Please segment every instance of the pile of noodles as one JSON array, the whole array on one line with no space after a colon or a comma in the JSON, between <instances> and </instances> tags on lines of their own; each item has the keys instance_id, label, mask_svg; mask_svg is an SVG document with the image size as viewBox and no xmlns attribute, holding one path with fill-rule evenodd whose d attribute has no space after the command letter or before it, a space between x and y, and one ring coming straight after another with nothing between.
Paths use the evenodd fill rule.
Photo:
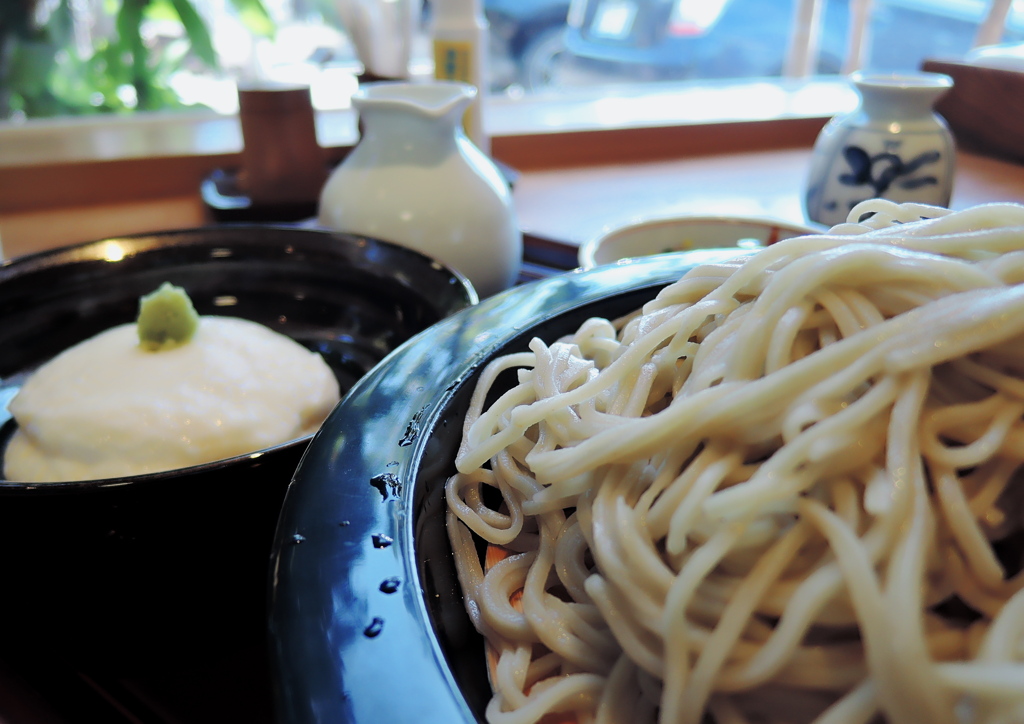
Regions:
<instances>
[{"instance_id":1,"label":"pile of noodles","mask_svg":"<svg viewBox=\"0 0 1024 724\"><path fill-rule=\"evenodd\" d=\"M1024 722L1024 581L1021 566L1024 482L1017 474L1024 454L1024 205L992 204L957 212L871 200L851 211L852 220L874 211L867 221L837 226L827 234L790 239L734 261L696 267L626 320L589 319L572 336L493 361L483 373L468 415L455 476L447 483L448 526L469 614L489 645L493 697L486 712L490 724L529 722L784 722L930 724ZM519 380L485 408L485 397L501 371ZM477 554L477 535L490 545L487 562Z\"/></svg>"}]
</instances>

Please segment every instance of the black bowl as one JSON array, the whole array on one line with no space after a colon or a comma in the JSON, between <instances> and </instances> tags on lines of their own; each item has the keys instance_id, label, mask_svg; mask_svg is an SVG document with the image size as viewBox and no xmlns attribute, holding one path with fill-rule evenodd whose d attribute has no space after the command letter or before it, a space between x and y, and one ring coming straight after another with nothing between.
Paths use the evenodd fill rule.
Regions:
<instances>
[{"instance_id":1,"label":"black bowl","mask_svg":"<svg viewBox=\"0 0 1024 724\"><path fill-rule=\"evenodd\" d=\"M251 454L179 470L119 479L64 483L30 484L0 480L0 640L4 645L57 653L97 666L130 667L166 665L256 636L265 639L267 569L274 528L287 485L310 440L310 436ZM103 240L14 259L0 266L0 394L9 397L27 374L60 351L114 324L134 321L140 297L167 281L185 288L199 313L242 317L262 323L323 354L344 392L395 348L421 330L476 301L476 294L464 277L416 252L378 240L310 229L237 225L193 229ZM0 432L4 443L15 425L8 418Z\"/></svg>"},{"instance_id":2,"label":"black bowl","mask_svg":"<svg viewBox=\"0 0 1024 724\"><path fill-rule=\"evenodd\" d=\"M547 279L510 290L451 317L414 338L358 383L329 417L301 463L285 500L274 545L271 608L271 650L279 720L284 724L376 722L457 724L480 721L490 694L482 645L465 612L445 529L444 482L452 474L466 409L479 371L494 356L525 349L533 336L549 342L576 329L589 316L613 318L634 310L697 263L736 255L736 250L655 256Z\"/></svg>"}]
</instances>

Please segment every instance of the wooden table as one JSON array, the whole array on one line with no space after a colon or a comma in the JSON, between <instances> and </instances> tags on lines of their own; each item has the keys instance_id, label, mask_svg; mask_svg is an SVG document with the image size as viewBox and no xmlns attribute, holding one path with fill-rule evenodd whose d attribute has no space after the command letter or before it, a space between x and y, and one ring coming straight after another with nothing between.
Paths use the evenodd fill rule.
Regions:
<instances>
[{"instance_id":1,"label":"wooden table","mask_svg":"<svg viewBox=\"0 0 1024 724\"><path fill-rule=\"evenodd\" d=\"M577 245L608 230L642 218L684 214L768 216L791 222L804 223L801 200L811 150L799 148L709 155L654 162L532 171L521 174L514 195L522 229L528 233ZM958 155L952 207L958 209L986 202L1005 201L1024 202L1024 166L961 151Z\"/></svg>"}]
</instances>

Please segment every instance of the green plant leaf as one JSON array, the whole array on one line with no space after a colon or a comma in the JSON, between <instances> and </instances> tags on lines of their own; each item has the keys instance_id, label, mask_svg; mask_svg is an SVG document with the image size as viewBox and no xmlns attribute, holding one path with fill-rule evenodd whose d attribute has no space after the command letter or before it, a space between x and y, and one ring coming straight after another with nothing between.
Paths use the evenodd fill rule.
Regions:
<instances>
[{"instance_id":1,"label":"green plant leaf","mask_svg":"<svg viewBox=\"0 0 1024 724\"><path fill-rule=\"evenodd\" d=\"M55 45L64 48L75 43L74 30L74 17L71 7L71 0L60 0L52 9L47 17L41 30L43 35Z\"/></svg>"},{"instance_id":2,"label":"green plant leaf","mask_svg":"<svg viewBox=\"0 0 1024 724\"><path fill-rule=\"evenodd\" d=\"M108 60L123 67L126 54L131 60L131 75L133 80L142 78L145 73L144 66L145 50L141 35L141 26L144 10L150 0L124 0L116 16L117 39L116 44L117 53Z\"/></svg>"},{"instance_id":3,"label":"green plant leaf","mask_svg":"<svg viewBox=\"0 0 1024 724\"><path fill-rule=\"evenodd\" d=\"M40 95L46 90L49 77L55 65L55 55L56 49L51 43L20 40L12 44L7 73L7 82L21 93L28 96Z\"/></svg>"},{"instance_id":4,"label":"green plant leaf","mask_svg":"<svg viewBox=\"0 0 1024 724\"><path fill-rule=\"evenodd\" d=\"M118 43L123 49L130 52L142 47L141 28L143 13L150 0L123 0L115 18L115 26L117 31Z\"/></svg>"},{"instance_id":5,"label":"green plant leaf","mask_svg":"<svg viewBox=\"0 0 1024 724\"><path fill-rule=\"evenodd\" d=\"M231 0L232 5L238 13L241 21L249 31L258 36L272 39L276 33L276 24L269 15L261 0Z\"/></svg>"},{"instance_id":6,"label":"green plant leaf","mask_svg":"<svg viewBox=\"0 0 1024 724\"><path fill-rule=\"evenodd\" d=\"M219 67L218 59L213 45L209 31L204 21L189 0L171 0L173 5L190 41L193 51L200 60L211 68L215 69Z\"/></svg>"},{"instance_id":7,"label":"green plant leaf","mask_svg":"<svg viewBox=\"0 0 1024 724\"><path fill-rule=\"evenodd\" d=\"M198 0L97 0L93 5L107 23L112 19L114 32L95 39L91 48L80 53L74 40L74 17L70 10L75 0L44 0L49 10L44 23L35 24L28 10L36 0L0 0L0 118L9 117L12 111L23 112L29 117L163 110L186 107L170 86L170 80L186 60L197 60L216 70L219 66L209 29L197 10ZM277 28L260 0L230 0L244 25L255 34L272 37ZM148 47L142 36L144 22L157 19L180 22L185 33L167 46ZM125 85L134 88L135 101L125 94Z\"/></svg>"}]
</instances>

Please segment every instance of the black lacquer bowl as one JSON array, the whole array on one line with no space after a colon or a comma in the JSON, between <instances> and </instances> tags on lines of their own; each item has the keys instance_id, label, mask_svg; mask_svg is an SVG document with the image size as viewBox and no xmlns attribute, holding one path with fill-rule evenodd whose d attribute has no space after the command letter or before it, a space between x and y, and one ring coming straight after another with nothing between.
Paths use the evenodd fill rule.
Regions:
<instances>
[{"instance_id":1,"label":"black lacquer bowl","mask_svg":"<svg viewBox=\"0 0 1024 724\"><path fill-rule=\"evenodd\" d=\"M492 357L525 348L535 335L549 342L573 331L589 316L614 318L638 308L695 264L736 255L735 249L655 256L546 279L505 292L453 316L414 338L358 383L327 420L298 469L282 510L272 558L271 637L279 721L283 724L412 723L462 724L481 720L490 694L481 641L465 613L445 529L444 482L452 474L464 418L478 373Z\"/></svg>"},{"instance_id":2,"label":"black lacquer bowl","mask_svg":"<svg viewBox=\"0 0 1024 724\"><path fill-rule=\"evenodd\" d=\"M265 641L267 567L276 520L287 485L309 442L310 436L248 455L184 469L132 478L32 485L0 479L0 646L83 659L92 665L132 668L167 665L229 646L254 635ZM0 392L7 401L27 374L60 351L115 324L134 321L140 297L167 281L187 289L199 314L218 314L256 320L323 354L344 391L395 348L426 327L477 301L475 292L462 276L418 253L378 240L309 229L241 225L219 226L109 239L18 258L0 265ZM4 443L16 424L8 419L0 431Z\"/></svg>"}]
</instances>

